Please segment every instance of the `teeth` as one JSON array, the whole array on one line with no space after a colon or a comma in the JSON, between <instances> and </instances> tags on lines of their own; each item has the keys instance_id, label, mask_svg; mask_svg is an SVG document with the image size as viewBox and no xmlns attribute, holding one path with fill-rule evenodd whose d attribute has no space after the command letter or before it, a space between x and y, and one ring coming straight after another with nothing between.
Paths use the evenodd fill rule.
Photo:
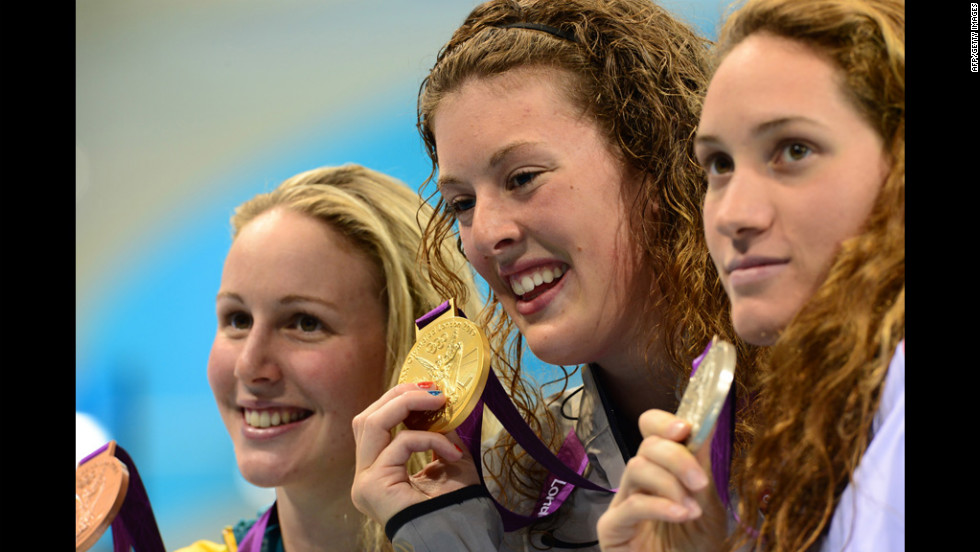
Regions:
<instances>
[{"instance_id":1,"label":"teeth","mask_svg":"<svg viewBox=\"0 0 980 552\"><path fill-rule=\"evenodd\" d=\"M293 421L297 421L304 417L300 412L295 412L291 410L254 410L244 409L244 416L245 422L250 426L258 428L264 428L277 426L289 423Z\"/></svg>"},{"instance_id":2,"label":"teeth","mask_svg":"<svg viewBox=\"0 0 980 552\"><path fill-rule=\"evenodd\" d=\"M561 277L564 270L560 267L545 268L523 276L519 279L513 278L511 281L512 291L519 296L523 295L531 291L536 287L545 283L549 283Z\"/></svg>"}]
</instances>

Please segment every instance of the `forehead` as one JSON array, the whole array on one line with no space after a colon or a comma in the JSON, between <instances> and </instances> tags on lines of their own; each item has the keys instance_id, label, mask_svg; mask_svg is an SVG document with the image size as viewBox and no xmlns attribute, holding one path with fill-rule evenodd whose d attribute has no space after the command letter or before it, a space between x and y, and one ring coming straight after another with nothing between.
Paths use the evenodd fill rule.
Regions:
<instances>
[{"instance_id":1,"label":"forehead","mask_svg":"<svg viewBox=\"0 0 980 552\"><path fill-rule=\"evenodd\" d=\"M234 240L226 261L226 276L234 276L248 281L257 279L259 275L278 274L269 280L280 284L327 287L334 285L348 285L357 287L358 281L373 287L380 278L380 271L371 257L355 245L350 239L328 223L315 217L283 208L277 208L261 214L244 226Z\"/></svg>"},{"instance_id":2,"label":"forehead","mask_svg":"<svg viewBox=\"0 0 980 552\"><path fill-rule=\"evenodd\" d=\"M717 115L730 114L733 105L738 105L740 110L748 109L752 113L777 115L782 110L794 112L852 108L843 91L841 73L829 58L801 42L765 33L758 33L748 37L732 49L719 66L708 88L702 120L702 129Z\"/></svg>"},{"instance_id":3,"label":"forehead","mask_svg":"<svg viewBox=\"0 0 980 552\"><path fill-rule=\"evenodd\" d=\"M441 115L462 103L469 101L472 114L476 114L491 101L505 96L511 99L507 105L496 107L519 107L514 101L520 101L525 99L542 98L557 111L578 116L587 112L587 108L579 104L573 91L578 77L566 70L537 65L514 68L494 75L468 77L450 92L443 96L431 118L433 131L438 129Z\"/></svg>"}]
</instances>

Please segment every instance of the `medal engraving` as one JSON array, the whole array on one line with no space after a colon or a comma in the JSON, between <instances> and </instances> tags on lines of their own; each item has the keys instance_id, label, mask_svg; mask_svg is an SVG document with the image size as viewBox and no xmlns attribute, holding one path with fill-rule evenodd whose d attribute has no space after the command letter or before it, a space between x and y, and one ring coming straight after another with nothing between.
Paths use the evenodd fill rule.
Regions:
<instances>
[{"instance_id":1,"label":"medal engraving","mask_svg":"<svg viewBox=\"0 0 980 552\"><path fill-rule=\"evenodd\" d=\"M686 446L695 453L708 438L723 406L734 378L735 360L735 349L730 343L718 340L716 336L694 375L690 379L675 416L691 423L692 427Z\"/></svg>"},{"instance_id":2,"label":"medal engraving","mask_svg":"<svg viewBox=\"0 0 980 552\"><path fill-rule=\"evenodd\" d=\"M105 451L77 467L76 474L76 552L86 551L96 543L110 525L122 507L128 489L129 477L128 468L114 456L116 442L112 441Z\"/></svg>"},{"instance_id":3,"label":"medal engraving","mask_svg":"<svg viewBox=\"0 0 980 552\"><path fill-rule=\"evenodd\" d=\"M481 397L489 372L489 344L487 338L476 324L466 319L454 315L455 307L453 303L445 313L418 332L416 342L403 365L398 383L434 382L446 397L446 406L436 411L414 411L405 419L405 425L410 429L426 430L444 433L456 428L472 411Z\"/></svg>"}]
</instances>

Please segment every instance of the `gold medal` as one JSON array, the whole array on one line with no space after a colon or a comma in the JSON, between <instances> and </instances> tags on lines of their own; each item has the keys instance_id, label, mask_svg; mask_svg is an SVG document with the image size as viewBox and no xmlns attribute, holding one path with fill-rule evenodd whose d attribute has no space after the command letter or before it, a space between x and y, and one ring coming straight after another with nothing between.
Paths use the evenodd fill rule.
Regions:
<instances>
[{"instance_id":1,"label":"gold medal","mask_svg":"<svg viewBox=\"0 0 980 552\"><path fill-rule=\"evenodd\" d=\"M692 427L686 446L695 453L708 438L723 406L734 378L734 373L736 357L734 348L730 343L720 340L715 336L709 349L689 382L675 416L691 423Z\"/></svg>"},{"instance_id":2,"label":"gold medal","mask_svg":"<svg viewBox=\"0 0 980 552\"><path fill-rule=\"evenodd\" d=\"M87 550L97 542L119 513L127 493L129 481L129 470L115 455L115 441L110 441L105 450L77 467L76 472L76 552Z\"/></svg>"},{"instance_id":3,"label":"gold medal","mask_svg":"<svg viewBox=\"0 0 980 552\"><path fill-rule=\"evenodd\" d=\"M416 341L404 363L397 383L434 382L447 398L443 408L435 411L413 411L404 422L409 429L426 430L443 433L453 430L467 418L479 401L488 378L490 367L490 349L488 340L481 329L473 322L456 314L455 302L451 299L445 312L423 327L416 330Z\"/></svg>"}]
</instances>

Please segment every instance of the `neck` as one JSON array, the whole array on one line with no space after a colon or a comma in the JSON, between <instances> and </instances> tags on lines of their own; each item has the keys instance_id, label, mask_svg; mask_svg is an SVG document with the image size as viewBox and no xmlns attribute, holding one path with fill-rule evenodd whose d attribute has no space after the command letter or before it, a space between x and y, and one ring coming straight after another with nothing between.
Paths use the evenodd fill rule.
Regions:
<instances>
[{"instance_id":1,"label":"neck","mask_svg":"<svg viewBox=\"0 0 980 552\"><path fill-rule=\"evenodd\" d=\"M278 514L284 549L290 552L316 552L356 550L361 547L358 538L365 517L353 506L350 496L351 481L346 481L346 488L341 485L333 485L330 489L290 488L281 487L276 489Z\"/></svg>"},{"instance_id":2,"label":"neck","mask_svg":"<svg viewBox=\"0 0 980 552\"><path fill-rule=\"evenodd\" d=\"M655 348L646 361L643 360L644 355L636 354L617 359L606 359L597 363L600 368L598 379L612 408L616 411L620 426L620 430L629 443L639 443L642 439L638 426L638 418L644 412L651 409L660 409L671 413L676 411L679 401L676 394L679 377L678 370L667 361L665 352Z\"/></svg>"}]
</instances>

